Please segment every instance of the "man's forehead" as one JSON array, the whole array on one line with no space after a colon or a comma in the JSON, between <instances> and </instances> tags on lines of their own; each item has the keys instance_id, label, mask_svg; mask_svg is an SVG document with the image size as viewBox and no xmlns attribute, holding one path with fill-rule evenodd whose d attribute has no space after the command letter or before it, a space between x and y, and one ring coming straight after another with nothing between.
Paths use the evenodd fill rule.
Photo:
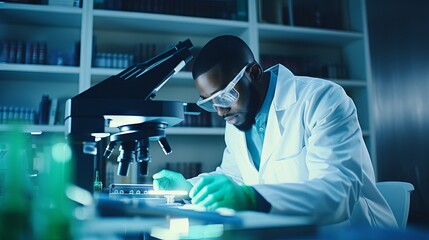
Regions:
<instances>
[{"instance_id":1,"label":"man's forehead","mask_svg":"<svg viewBox=\"0 0 429 240\"><path fill-rule=\"evenodd\" d=\"M209 96L218 91L224 88L230 81L231 80L224 76L222 69L218 64L210 69L206 72L197 77L196 82L197 88L201 94L202 95L208 95L204 97Z\"/></svg>"}]
</instances>

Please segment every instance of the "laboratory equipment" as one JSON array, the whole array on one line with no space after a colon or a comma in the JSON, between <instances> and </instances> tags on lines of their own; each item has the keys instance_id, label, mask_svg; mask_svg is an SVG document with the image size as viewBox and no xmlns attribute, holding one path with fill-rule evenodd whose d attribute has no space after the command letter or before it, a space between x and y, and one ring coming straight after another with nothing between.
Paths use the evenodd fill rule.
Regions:
<instances>
[{"instance_id":1,"label":"laboratory equipment","mask_svg":"<svg viewBox=\"0 0 429 240\"><path fill-rule=\"evenodd\" d=\"M102 174L102 162L111 155L117 145L120 147L118 175L127 176L131 162L138 162L141 175L146 175L148 171L148 164L151 160L149 146L149 141L158 141L165 153L169 154L171 149L165 134L165 129L181 122L184 118L184 103L176 101L157 101L153 100L159 90L171 77L182 69L192 58L190 50L193 46L189 39L178 44L162 53L142 63L136 64L111 77L104 80L72 98L67 100L65 117L66 135L73 150L75 162L75 181L78 186L92 192L95 168ZM104 146L99 146L104 142L107 147L104 154L99 154ZM109 143L103 140L109 138Z\"/></svg>"},{"instance_id":2,"label":"laboratory equipment","mask_svg":"<svg viewBox=\"0 0 429 240\"><path fill-rule=\"evenodd\" d=\"M153 185L151 184L122 184L114 183L109 185L109 197L119 199L130 199L139 200L152 205L184 205L180 201L175 203L175 201L188 196L188 192L181 190L154 190Z\"/></svg>"}]
</instances>

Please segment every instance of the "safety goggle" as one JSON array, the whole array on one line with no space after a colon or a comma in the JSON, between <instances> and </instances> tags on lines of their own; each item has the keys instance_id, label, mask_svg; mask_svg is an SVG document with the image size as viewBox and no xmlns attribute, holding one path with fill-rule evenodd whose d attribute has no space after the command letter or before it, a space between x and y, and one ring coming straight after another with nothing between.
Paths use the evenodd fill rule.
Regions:
<instances>
[{"instance_id":1,"label":"safety goggle","mask_svg":"<svg viewBox=\"0 0 429 240\"><path fill-rule=\"evenodd\" d=\"M247 64L225 88L217 92L204 100L201 96L197 102L197 105L203 109L209 112L217 112L216 107L223 108L229 108L234 104L236 103L239 97L239 93L234 88L235 86L238 82L243 76L247 67Z\"/></svg>"}]
</instances>

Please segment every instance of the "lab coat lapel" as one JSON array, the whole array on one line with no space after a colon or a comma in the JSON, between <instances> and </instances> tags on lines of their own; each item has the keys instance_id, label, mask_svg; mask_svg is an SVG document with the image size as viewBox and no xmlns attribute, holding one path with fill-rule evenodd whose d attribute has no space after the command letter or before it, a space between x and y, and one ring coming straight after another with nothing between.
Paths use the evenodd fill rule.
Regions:
<instances>
[{"instance_id":1,"label":"lab coat lapel","mask_svg":"<svg viewBox=\"0 0 429 240\"><path fill-rule=\"evenodd\" d=\"M260 168L260 172L263 172L266 166L266 164L271 155L276 148L279 143L281 139L281 134L279 124L277 118L277 114L274 105L272 104L270 108L268 116L266 132L261 156Z\"/></svg>"},{"instance_id":2,"label":"lab coat lapel","mask_svg":"<svg viewBox=\"0 0 429 240\"><path fill-rule=\"evenodd\" d=\"M278 119L282 117L285 109L296 102L296 88L294 80L294 75L288 69L281 65L277 65L273 67L273 69L277 75L276 89L274 95L273 102L270 107L267 123L266 133L265 135L261 158L260 167L260 173L262 174L265 170L265 169L274 150L277 148L282 136L280 123Z\"/></svg>"}]
</instances>

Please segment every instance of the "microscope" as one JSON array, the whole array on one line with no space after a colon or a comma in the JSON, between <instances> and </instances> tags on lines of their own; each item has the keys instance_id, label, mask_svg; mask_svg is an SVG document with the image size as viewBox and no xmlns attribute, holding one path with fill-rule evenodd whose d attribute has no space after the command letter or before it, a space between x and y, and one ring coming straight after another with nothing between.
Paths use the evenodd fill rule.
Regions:
<instances>
[{"instance_id":1,"label":"microscope","mask_svg":"<svg viewBox=\"0 0 429 240\"><path fill-rule=\"evenodd\" d=\"M74 180L77 185L91 192L93 191L93 184L96 168L100 169L99 163L106 160L112 153L117 146L119 146L118 167L118 175L127 176L131 163L138 163L140 175L148 175L148 165L151 160L149 145L149 141L158 141L165 154L171 153L171 148L167 140L165 132L166 128L173 126L183 121L186 104L174 101L157 101L153 100L159 90L171 77L182 69L193 58L190 50L193 46L189 38L162 53L144 62L129 67L118 74L110 77L66 101L66 111L65 116L66 136L73 153L75 173ZM100 139L105 139L109 140L103 155L99 154L103 147L99 146Z\"/></svg>"}]
</instances>

